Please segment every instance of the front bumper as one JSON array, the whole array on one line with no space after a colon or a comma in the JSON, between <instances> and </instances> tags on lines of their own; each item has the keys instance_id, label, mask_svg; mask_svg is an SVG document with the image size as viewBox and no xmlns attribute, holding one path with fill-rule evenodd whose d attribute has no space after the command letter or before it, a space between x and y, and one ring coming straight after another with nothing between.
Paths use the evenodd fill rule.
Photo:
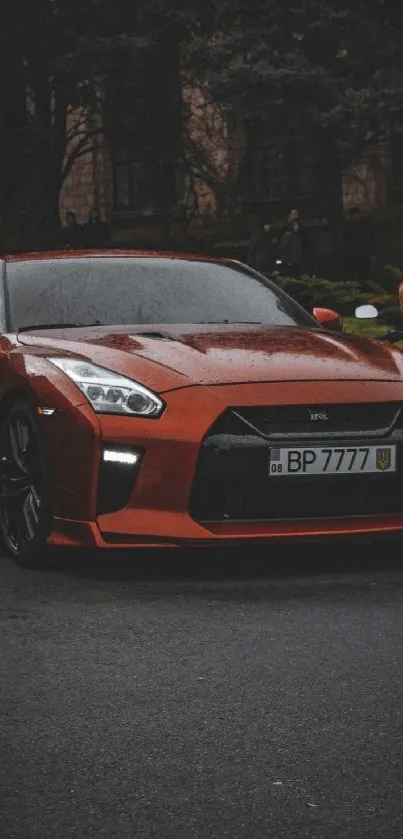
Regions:
<instances>
[{"instance_id":1,"label":"front bumper","mask_svg":"<svg viewBox=\"0 0 403 839\"><path fill-rule=\"evenodd\" d=\"M378 514L375 506L369 515L322 516L287 520L224 520L220 518L199 522L191 511L191 499L203 441L219 416L231 405L304 405L333 404L365 402L402 402L403 388L400 383L302 382L201 388L193 387L165 394L167 410L160 420L138 420L130 417L94 416L87 407L77 408L74 413L59 418L59 425L50 436L50 456L52 460L55 503L55 525L49 541L56 545L111 548L135 546L140 547L162 547L226 545L312 539L336 536L360 536L403 532L403 482L401 508ZM97 514L100 450L103 445L136 448L144 453L138 476L125 506L114 512ZM400 432L399 472L403 475L403 433ZM69 437L69 446L60 447L60 434Z\"/></svg>"},{"instance_id":2,"label":"front bumper","mask_svg":"<svg viewBox=\"0 0 403 839\"><path fill-rule=\"evenodd\" d=\"M211 523L211 530L190 528L192 535L184 535L188 522L184 520L171 520L168 516L167 523L171 535L163 536L152 534L142 536L138 534L102 532L96 522L81 522L63 519L55 519L55 527L48 541L51 546L71 548L88 548L121 549L135 548L142 549L222 547L270 544L276 543L321 541L333 537L366 538L403 534L403 516L381 516L377 517L343 520L323 520L315 524L303 522L275 526L262 522L254 522L230 524ZM158 528L158 519L150 517L144 524L143 531L153 524ZM181 535L175 535L175 531L180 530Z\"/></svg>"}]
</instances>

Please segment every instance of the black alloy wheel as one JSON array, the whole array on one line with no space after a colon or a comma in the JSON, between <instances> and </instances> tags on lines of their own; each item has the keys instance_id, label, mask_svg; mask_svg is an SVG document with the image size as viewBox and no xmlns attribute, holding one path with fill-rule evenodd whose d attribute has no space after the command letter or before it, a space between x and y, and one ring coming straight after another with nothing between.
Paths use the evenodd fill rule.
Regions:
<instances>
[{"instance_id":1,"label":"black alloy wheel","mask_svg":"<svg viewBox=\"0 0 403 839\"><path fill-rule=\"evenodd\" d=\"M0 421L0 534L7 554L16 560L21 566L34 568L46 564L46 542L51 529L52 518L49 492L39 426L35 412L27 400L13 403Z\"/></svg>"}]
</instances>

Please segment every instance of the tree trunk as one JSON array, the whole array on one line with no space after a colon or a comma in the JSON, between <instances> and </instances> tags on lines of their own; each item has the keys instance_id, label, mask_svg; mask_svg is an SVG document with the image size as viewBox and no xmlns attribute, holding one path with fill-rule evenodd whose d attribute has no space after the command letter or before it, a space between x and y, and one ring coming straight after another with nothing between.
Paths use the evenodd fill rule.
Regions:
<instances>
[{"instance_id":1,"label":"tree trunk","mask_svg":"<svg viewBox=\"0 0 403 839\"><path fill-rule=\"evenodd\" d=\"M161 227L162 245L168 246L170 237L172 209L177 203L176 188L176 170L182 151L182 101L180 93L181 89L180 44L178 35L173 28L167 28L161 35L159 41L159 59L157 63L157 94L158 104L156 108L158 115L158 123L155 127L156 152L160 163L160 179L157 185L157 200L161 213Z\"/></svg>"}]
</instances>

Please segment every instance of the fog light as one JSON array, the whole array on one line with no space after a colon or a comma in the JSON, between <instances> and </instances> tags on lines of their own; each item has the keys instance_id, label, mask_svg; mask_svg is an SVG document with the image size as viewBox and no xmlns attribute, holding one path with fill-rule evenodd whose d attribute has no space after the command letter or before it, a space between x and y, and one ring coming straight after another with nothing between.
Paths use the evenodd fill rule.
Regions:
<instances>
[{"instance_id":1,"label":"fog light","mask_svg":"<svg viewBox=\"0 0 403 839\"><path fill-rule=\"evenodd\" d=\"M110 449L105 449L103 452L103 458L104 462L121 464L124 465L133 466L139 461L140 457L139 453L127 451Z\"/></svg>"}]
</instances>

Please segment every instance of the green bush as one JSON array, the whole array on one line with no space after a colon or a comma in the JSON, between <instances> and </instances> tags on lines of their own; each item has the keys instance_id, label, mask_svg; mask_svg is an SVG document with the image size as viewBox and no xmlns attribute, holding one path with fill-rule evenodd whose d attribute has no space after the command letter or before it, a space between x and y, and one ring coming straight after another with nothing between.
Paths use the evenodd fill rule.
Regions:
<instances>
[{"instance_id":1,"label":"green bush","mask_svg":"<svg viewBox=\"0 0 403 839\"><path fill-rule=\"evenodd\" d=\"M391 265L385 265L379 272L377 275L377 279L380 286L387 292L396 294L399 284L403 279L403 272L398 268Z\"/></svg>"},{"instance_id":2,"label":"green bush","mask_svg":"<svg viewBox=\"0 0 403 839\"><path fill-rule=\"evenodd\" d=\"M381 319L385 316L384 322L398 324L402 323L402 317L398 305L398 300L395 285L395 294L388 294L379 287L373 286L371 290L365 292L357 283L349 282L335 282L311 276L306 276L296 279L276 273L271 275L271 279L288 293L293 298L309 311L316 307L330 308L336 311L344 317L353 317L356 309L359 305L371 304L376 306L381 315Z\"/></svg>"},{"instance_id":3,"label":"green bush","mask_svg":"<svg viewBox=\"0 0 403 839\"><path fill-rule=\"evenodd\" d=\"M399 307L394 306L390 306L380 310L379 323L385 324L389 326L396 327L403 327L403 316L401 311Z\"/></svg>"},{"instance_id":4,"label":"green bush","mask_svg":"<svg viewBox=\"0 0 403 839\"><path fill-rule=\"evenodd\" d=\"M344 316L352 315L358 306L369 302L369 294L363 292L358 284L351 282L341 283L310 276L306 276L296 279L276 274L271 278L292 297L309 311L316 307L332 308ZM375 297L373 292L371 298Z\"/></svg>"}]
</instances>

